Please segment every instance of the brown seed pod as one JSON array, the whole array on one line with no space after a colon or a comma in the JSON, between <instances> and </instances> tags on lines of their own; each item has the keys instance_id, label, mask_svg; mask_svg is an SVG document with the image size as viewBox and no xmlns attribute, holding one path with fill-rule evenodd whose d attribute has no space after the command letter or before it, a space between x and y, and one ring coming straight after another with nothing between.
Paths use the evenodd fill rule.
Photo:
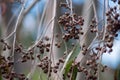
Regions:
<instances>
[{"instance_id":1,"label":"brown seed pod","mask_svg":"<svg viewBox=\"0 0 120 80\"><path fill-rule=\"evenodd\" d=\"M46 48L46 52L49 52L51 50L48 48Z\"/></svg>"},{"instance_id":2,"label":"brown seed pod","mask_svg":"<svg viewBox=\"0 0 120 80\"><path fill-rule=\"evenodd\" d=\"M37 58L40 59L40 54L39 55L38 53Z\"/></svg>"},{"instance_id":3,"label":"brown seed pod","mask_svg":"<svg viewBox=\"0 0 120 80\"><path fill-rule=\"evenodd\" d=\"M103 68L102 67L101 72L104 72L106 70Z\"/></svg>"},{"instance_id":4,"label":"brown seed pod","mask_svg":"<svg viewBox=\"0 0 120 80\"><path fill-rule=\"evenodd\" d=\"M86 62L86 65L90 65L90 61L88 59Z\"/></svg>"},{"instance_id":5,"label":"brown seed pod","mask_svg":"<svg viewBox=\"0 0 120 80\"><path fill-rule=\"evenodd\" d=\"M8 66L11 67L9 66L13 66L14 62L10 61L12 62L8 62Z\"/></svg>"},{"instance_id":6,"label":"brown seed pod","mask_svg":"<svg viewBox=\"0 0 120 80\"><path fill-rule=\"evenodd\" d=\"M8 45L7 44L7 49L10 50L12 48Z\"/></svg>"},{"instance_id":7,"label":"brown seed pod","mask_svg":"<svg viewBox=\"0 0 120 80\"><path fill-rule=\"evenodd\" d=\"M59 60L60 63L64 63L64 61L61 57Z\"/></svg>"},{"instance_id":8,"label":"brown seed pod","mask_svg":"<svg viewBox=\"0 0 120 80\"><path fill-rule=\"evenodd\" d=\"M61 47L61 43L60 42L56 44L58 49L59 48Z\"/></svg>"},{"instance_id":9,"label":"brown seed pod","mask_svg":"<svg viewBox=\"0 0 120 80\"><path fill-rule=\"evenodd\" d=\"M57 73L57 70L55 69L52 70L54 71L52 72Z\"/></svg>"},{"instance_id":10,"label":"brown seed pod","mask_svg":"<svg viewBox=\"0 0 120 80\"><path fill-rule=\"evenodd\" d=\"M95 22L96 24L96 19L94 17L92 20L93 25Z\"/></svg>"},{"instance_id":11,"label":"brown seed pod","mask_svg":"<svg viewBox=\"0 0 120 80\"><path fill-rule=\"evenodd\" d=\"M111 47L108 52L111 53L113 50Z\"/></svg>"},{"instance_id":12,"label":"brown seed pod","mask_svg":"<svg viewBox=\"0 0 120 80\"><path fill-rule=\"evenodd\" d=\"M71 73L68 73L67 76L69 79L71 75Z\"/></svg>"},{"instance_id":13,"label":"brown seed pod","mask_svg":"<svg viewBox=\"0 0 120 80\"><path fill-rule=\"evenodd\" d=\"M55 69L58 69L59 67L59 65L54 66Z\"/></svg>"},{"instance_id":14,"label":"brown seed pod","mask_svg":"<svg viewBox=\"0 0 120 80\"><path fill-rule=\"evenodd\" d=\"M0 39L0 42L3 43L4 43L4 40L2 39Z\"/></svg>"},{"instance_id":15,"label":"brown seed pod","mask_svg":"<svg viewBox=\"0 0 120 80\"><path fill-rule=\"evenodd\" d=\"M3 51L6 51L6 46L4 44L3 49Z\"/></svg>"},{"instance_id":16,"label":"brown seed pod","mask_svg":"<svg viewBox=\"0 0 120 80\"><path fill-rule=\"evenodd\" d=\"M83 33L85 32L80 32L81 35L85 34Z\"/></svg>"},{"instance_id":17,"label":"brown seed pod","mask_svg":"<svg viewBox=\"0 0 120 80\"><path fill-rule=\"evenodd\" d=\"M49 43L45 45L47 46L45 47L50 47L50 43Z\"/></svg>"},{"instance_id":18,"label":"brown seed pod","mask_svg":"<svg viewBox=\"0 0 120 80\"><path fill-rule=\"evenodd\" d=\"M84 70L82 66L81 68L80 65L78 68L78 72L82 72Z\"/></svg>"},{"instance_id":19,"label":"brown seed pod","mask_svg":"<svg viewBox=\"0 0 120 80\"><path fill-rule=\"evenodd\" d=\"M60 64L60 62L58 62L55 64L59 66Z\"/></svg>"},{"instance_id":20,"label":"brown seed pod","mask_svg":"<svg viewBox=\"0 0 120 80\"><path fill-rule=\"evenodd\" d=\"M45 36L45 40L48 41L49 41L49 37L47 36Z\"/></svg>"},{"instance_id":21,"label":"brown seed pod","mask_svg":"<svg viewBox=\"0 0 120 80\"><path fill-rule=\"evenodd\" d=\"M86 55L86 52L84 51L80 52L84 55Z\"/></svg>"},{"instance_id":22,"label":"brown seed pod","mask_svg":"<svg viewBox=\"0 0 120 80\"><path fill-rule=\"evenodd\" d=\"M31 58L31 60L34 60L35 59L32 55ZM29 59L29 58L28 57L28 59Z\"/></svg>"},{"instance_id":23,"label":"brown seed pod","mask_svg":"<svg viewBox=\"0 0 120 80\"><path fill-rule=\"evenodd\" d=\"M113 44L111 41L110 43L106 44L108 48L112 48Z\"/></svg>"},{"instance_id":24,"label":"brown seed pod","mask_svg":"<svg viewBox=\"0 0 120 80\"><path fill-rule=\"evenodd\" d=\"M44 49L40 49L40 53L43 54L44 54Z\"/></svg>"}]
</instances>

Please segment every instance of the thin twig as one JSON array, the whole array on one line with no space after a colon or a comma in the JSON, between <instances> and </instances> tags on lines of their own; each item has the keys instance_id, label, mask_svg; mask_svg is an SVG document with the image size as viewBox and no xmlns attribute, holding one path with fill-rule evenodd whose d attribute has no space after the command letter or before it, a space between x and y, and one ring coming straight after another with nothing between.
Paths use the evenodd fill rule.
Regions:
<instances>
[{"instance_id":1,"label":"thin twig","mask_svg":"<svg viewBox=\"0 0 120 80\"><path fill-rule=\"evenodd\" d=\"M69 1L67 0L66 1L66 2L69 6Z\"/></svg>"},{"instance_id":2,"label":"thin twig","mask_svg":"<svg viewBox=\"0 0 120 80\"><path fill-rule=\"evenodd\" d=\"M97 24L98 22L98 18L96 9L95 2L96 1L92 0L92 2L94 13ZM98 30L98 24L97 26L97 32ZM98 32L96 34L98 37Z\"/></svg>"},{"instance_id":3,"label":"thin twig","mask_svg":"<svg viewBox=\"0 0 120 80\"><path fill-rule=\"evenodd\" d=\"M19 22L15 22L17 23L17 26L19 26L23 19L26 14L30 11L33 6L34 8L34 5L40 0L35 0L29 7L25 9L24 7L24 12L23 10L21 17L20 15L19 21L17 20ZM4 40L7 40L8 39L16 33L14 31L8 35ZM12 19L11 19L8 25L11 23ZM22 5L23 5L23 4L22 3Z\"/></svg>"},{"instance_id":4,"label":"thin twig","mask_svg":"<svg viewBox=\"0 0 120 80\"><path fill-rule=\"evenodd\" d=\"M24 10L23 14L20 19L18 27L20 25L24 18L25 15L26 17L27 12L28 14L32 7L33 8L35 5L39 0L34 0L34 2L32 2L32 3L29 7Z\"/></svg>"},{"instance_id":5,"label":"thin twig","mask_svg":"<svg viewBox=\"0 0 120 80\"><path fill-rule=\"evenodd\" d=\"M15 14L14 14L9 21L7 25L7 28L8 28L15 17ZM4 40L6 40L13 36L15 32L14 31L10 33ZM18 13L20 10L18 10L22 7L19 7L16 12L17 15ZM7 29L7 30L8 30L9 29Z\"/></svg>"},{"instance_id":6,"label":"thin twig","mask_svg":"<svg viewBox=\"0 0 120 80\"><path fill-rule=\"evenodd\" d=\"M39 30L41 29L42 26L43 28L42 23L43 22L45 15L46 10L47 8L48 2L47 0L45 7L44 6L44 11L43 11L41 19L38 26L37 36L36 41L38 41L40 37L40 31L41 31L41 33L45 30ZM41 34L41 35L42 35L43 34Z\"/></svg>"},{"instance_id":7,"label":"thin twig","mask_svg":"<svg viewBox=\"0 0 120 80\"><path fill-rule=\"evenodd\" d=\"M62 38L63 41L65 46L65 51L67 55L68 52L67 45L65 40ZM62 34L63 36L64 33L62 29L62 27L59 23L59 27Z\"/></svg>"},{"instance_id":8,"label":"thin twig","mask_svg":"<svg viewBox=\"0 0 120 80\"><path fill-rule=\"evenodd\" d=\"M19 21L24 10L25 5L27 0L25 0L24 5L23 3L22 8L16 22L14 32L13 30L14 35L13 44L13 49L12 56L14 56L14 52L16 39L16 33L18 26Z\"/></svg>"},{"instance_id":9,"label":"thin twig","mask_svg":"<svg viewBox=\"0 0 120 80\"><path fill-rule=\"evenodd\" d=\"M48 70L48 80L50 76L49 77L51 66L52 65L51 62L52 61L54 65L55 65L53 52L53 48L54 36L53 30L52 29L52 33L51 42L50 53L49 57L50 55L50 58ZM53 60L54 61L51 60L52 58ZM52 27L53 27L53 26L52 25Z\"/></svg>"},{"instance_id":10,"label":"thin twig","mask_svg":"<svg viewBox=\"0 0 120 80\"><path fill-rule=\"evenodd\" d=\"M25 10L23 14L26 15L35 5L38 1L41 1L39 0L34 0L34 2L32 2L32 4L27 8Z\"/></svg>"},{"instance_id":11,"label":"thin twig","mask_svg":"<svg viewBox=\"0 0 120 80\"><path fill-rule=\"evenodd\" d=\"M52 24L52 31L54 26L55 11L56 12L56 9L54 11L52 16L53 16L52 19L51 18L47 25L45 26L45 29L43 30L43 32L39 38L39 34L37 35L37 38L36 41L34 45L28 48L28 51L30 50L33 48L39 43L40 40L43 38L44 35L46 34L47 30L49 27L50 24ZM30 77L34 72L36 70L36 62L35 62L34 66L30 72L27 77L30 78ZM46 12L46 9L48 5L48 2L46 4L45 12ZM43 19L41 19L41 23L40 24L42 24ZM53 7L56 8L55 5ZM42 14L45 15L45 13ZM35 59L35 61L38 61ZM55 4L56 4L56 3ZM40 25L41 26L41 25ZM39 27L40 28L40 27ZM51 62L50 62L51 63ZM51 64L50 64L51 65ZM49 74L48 75L49 75Z\"/></svg>"},{"instance_id":12,"label":"thin twig","mask_svg":"<svg viewBox=\"0 0 120 80\"><path fill-rule=\"evenodd\" d=\"M105 6L105 11L108 11L109 5L109 0L105 0L104 2ZM105 16L105 22L104 29L103 40L105 39L106 29L107 31L107 27L106 24L107 26L106 18ZM106 2L105 3L105 1L106 1Z\"/></svg>"},{"instance_id":13,"label":"thin twig","mask_svg":"<svg viewBox=\"0 0 120 80\"><path fill-rule=\"evenodd\" d=\"M48 23L46 26L46 29L42 30L44 31L42 35L40 36L39 40L34 43L36 44L34 44L27 49L28 51L34 48L39 42L40 40L41 42L41 40L46 33L46 32L49 27L49 26L55 18L54 16Z\"/></svg>"},{"instance_id":14,"label":"thin twig","mask_svg":"<svg viewBox=\"0 0 120 80\"><path fill-rule=\"evenodd\" d=\"M70 13L72 17L73 22L74 21L73 12L72 0L69 0L70 6Z\"/></svg>"},{"instance_id":15,"label":"thin twig","mask_svg":"<svg viewBox=\"0 0 120 80\"><path fill-rule=\"evenodd\" d=\"M27 78L31 79L30 78L30 77L34 72L36 69L37 64L36 66L37 62L37 60L35 59L34 63L33 61L34 64L31 70L27 76ZM32 46L27 49L27 51L31 50L32 49L38 44L41 39L42 39L43 35L42 35L38 41ZM51 19L49 23L47 25L49 28L49 26L54 19L55 18ZM48 28L43 31L45 32L44 35L46 32L46 31Z\"/></svg>"}]
</instances>

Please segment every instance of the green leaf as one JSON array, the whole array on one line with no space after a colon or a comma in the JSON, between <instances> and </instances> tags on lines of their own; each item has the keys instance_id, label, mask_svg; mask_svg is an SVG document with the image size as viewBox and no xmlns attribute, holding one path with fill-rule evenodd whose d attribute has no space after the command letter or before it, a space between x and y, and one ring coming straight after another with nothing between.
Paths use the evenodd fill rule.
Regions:
<instances>
[{"instance_id":1,"label":"green leaf","mask_svg":"<svg viewBox=\"0 0 120 80\"><path fill-rule=\"evenodd\" d=\"M73 61L71 59L71 62L70 60L66 66L64 74L64 79L67 79L67 74L68 74ZM75 80L77 75L78 70L76 65L73 69L71 80Z\"/></svg>"},{"instance_id":2,"label":"green leaf","mask_svg":"<svg viewBox=\"0 0 120 80\"><path fill-rule=\"evenodd\" d=\"M115 71L114 80L120 80L120 69L118 69Z\"/></svg>"},{"instance_id":3,"label":"green leaf","mask_svg":"<svg viewBox=\"0 0 120 80\"><path fill-rule=\"evenodd\" d=\"M43 80L47 80L47 75L41 70L36 70L33 76L32 75L32 80L40 80L38 79ZM39 73L39 71L40 71L40 72Z\"/></svg>"},{"instance_id":4,"label":"green leaf","mask_svg":"<svg viewBox=\"0 0 120 80\"><path fill-rule=\"evenodd\" d=\"M73 61L72 60L68 62L65 68L65 70L63 78L66 79L67 77L67 75L69 71Z\"/></svg>"},{"instance_id":5,"label":"green leaf","mask_svg":"<svg viewBox=\"0 0 120 80\"><path fill-rule=\"evenodd\" d=\"M75 66L73 70L72 79L70 80L75 80L77 75L78 70L76 66Z\"/></svg>"},{"instance_id":6,"label":"green leaf","mask_svg":"<svg viewBox=\"0 0 120 80\"><path fill-rule=\"evenodd\" d=\"M2 76L0 74L0 80L2 80Z\"/></svg>"},{"instance_id":7,"label":"green leaf","mask_svg":"<svg viewBox=\"0 0 120 80\"><path fill-rule=\"evenodd\" d=\"M69 60L73 60L77 57L80 52L80 46L81 45L77 44L74 49L73 52L70 57Z\"/></svg>"},{"instance_id":8,"label":"green leaf","mask_svg":"<svg viewBox=\"0 0 120 80\"><path fill-rule=\"evenodd\" d=\"M72 63L74 60L78 55L80 51L80 45L78 43L68 55L63 66L63 67L61 71L63 72L63 70L64 70L64 77L66 79L66 76L67 76L68 72L69 72L70 68L71 67ZM72 78L75 78L71 80L74 80L76 78L76 75L77 75L77 70L76 70L77 68L74 68L73 71L74 74L72 75ZM64 69L65 69L65 70Z\"/></svg>"},{"instance_id":9,"label":"green leaf","mask_svg":"<svg viewBox=\"0 0 120 80\"><path fill-rule=\"evenodd\" d=\"M2 80L2 76L1 71L0 69L0 80Z\"/></svg>"}]
</instances>

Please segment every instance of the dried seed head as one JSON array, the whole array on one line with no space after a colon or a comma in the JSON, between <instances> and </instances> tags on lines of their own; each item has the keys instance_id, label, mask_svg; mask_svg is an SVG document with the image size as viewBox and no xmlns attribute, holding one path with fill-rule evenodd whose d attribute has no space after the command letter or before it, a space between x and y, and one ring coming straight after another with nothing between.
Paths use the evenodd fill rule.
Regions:
<instances>
[{"instance_id":1,"label":"dried seed head","mask_svg":"<svg viewBox=\"0 0 120 80\"><path fill-rule=\"evenodd\" d=\"M49 52L51 50L48 48L46 48L46 52Z\"/></svg>"},{"instance_id":2,"label":"dried seed head","mask_svg":"<svg viewBox=\"0 0 120 80\"><path fill-rule=\"evenodd\" d=\"M10 50L11 48L11 47L7 45L7 49Z\"/></svg>"},{"instance_id":3,"label":"dried seed head","mask_svg":"<svg viewBox=\"0 0 120 80\"><path fill-rule=\"evenodd\" d=\"M4 40L2 38L0 41L2 43L4 43Z\"/></svg>"},{"instance_id":4,"label":"dried seed head","mask_svg":"<svg viewBox=\"0 0 120 80\"><path fill-rule=\"evenodd\" d=\"M109 53L111 53L113 50L111 47L108 52Z\"/></svg>"},{"instance_id":5,"label":"dried seed head","mask_svg":"<svg viewBox=\"0 0 120 80\"><path fill-rule=\"evenodd\" d=\"M52 70L54 71L52 72L57 73L57 70L55 69Z\"/></svg>"},{"instance_id":6,"label":"dried seed head","mask_svg":"<svg viewBox=\"0 0 120 80\"><path fill-rule=\"evenodd\" d=\"M58 62L55 64L59 66L60 64L60 62Z\"/></svg>"},{"instance_id":7,"label":"dried seed head","mask_svg":"<svg viewBox=\"0 0 120 80\"><path fill-rule=\"evenodd\" d=\"M59 67L59 65L54 66L55 69L58 69Z\"/></svg>"},{"instance_id":8,"label":"dried seed head","mask_svg":"<svg viewBox=\"0 0 120 80\"><path fill-rule=\"evenodd\" d=\"M71 75L71 73L68 73L67 76L69 79Z\"/></svg>"},{"instance_id":9,"label":"dried seed head","mask_svg":"<svg viewBox=\"0 0 120 80\"><path fill-rule=\"evenodd\" d=\"M6 46L4 44L3 49L3 51L6 51Z\"/></svg>"},{"instance_id":10,"label":"dried seed head","mask_svg":"<svg viewBox=\"0 0 120 80\"><path fill-rule=\"evenodd\" d=\"M59 60L60 63L64 63L64 61L61 57Z\"/></svg>"},{"instance_id":11,"label":"dried seed head","mask_svg":"<svg viewBox=\"0 0 120 80\"><path fill-rule=\"evenodd\" d=\"M49 41L49 37L47 36L45 36L45 40L48 41Z\"/></svg>"}]
</instances>

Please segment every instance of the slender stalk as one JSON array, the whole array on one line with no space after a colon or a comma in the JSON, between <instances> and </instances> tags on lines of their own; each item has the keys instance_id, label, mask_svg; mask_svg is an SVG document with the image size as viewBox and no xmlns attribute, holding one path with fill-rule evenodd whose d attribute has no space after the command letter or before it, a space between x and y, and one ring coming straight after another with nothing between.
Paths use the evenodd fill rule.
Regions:
<instances>
[{"instance_id":1,"label":"slender stalk","mask_svg":"<svg viewBox=\"0 0 120 80\"><path fill-rule=\"evenodd\" d=\"M98 22L98 18L96 9L95 2L96 1L92 0L92 2L94 13L97 24ZM97 27L97 31L99 31L98 29L98 25ZM96 36L98 36L98 32L96 34Z\"/></svg>"},{"instance_id":2,"label":"slender stalk","mask_svg":"<svg viewBox=\"0 0 120 80\"><path fill-rule=\"evenodd\" d=\"M53 17L48 23L46 26L48 26L42 31L44 31L40 37L38 41L34 42L36 43L34 44L27 49L28 51L34 48L39 42L40 40L41 42L41 40L46 33L51 23L54 21L55 17Z\"/></svg>"},{"instance_id":3,"label":"slender stalk","mask_svg":"<svg viewBox=\"0 0 120 80\"><path fill-rule=\"evenodd\" d=\"M41 34L41 36L39 36L39 34L37 35L37 38L36 41L34 45L28 48L28 50L30 50L33 48L39 43L40 40L45 36L45 34L46 34L47 30L51 26L51 30L53 35L53 29L54 29L54 19L56 14L55 12L56 12L56 1L55 0L53 6L55 8L53 9L53 13L52 13L52 19L51 18L47 25L45 26L45 28L44 28L43 33ZM27 78L30 78L30 76L32 76L33 73L35 72L37 64L36 64L37 59L35 59L35 63L33 61L34 65L33 65L32 69L28 75ZM40 29L44 16L46 12L46 10L48 8L48 2L46 3L46 6L42 16L43 15L40 22L39 29L38 30ZM49 63L48 79L51 79L49 78L49 73L50 73L50 66L51 66L51 61ZM50 60L51 60L51 57L52 57L50 52ZM52 48L51 48L51 51L52 51ZM38 33L39 33L39 30ZM52 42L53 43L53 41ZM51 47L53 47L51 46ZM52 38L53 39L53 38Z\"/></svg>"},{"instance_id":4,"label":"slender stalk","mask_svg":"<svg viewBox=\"0 0 120 80\"><path fill-rule=\"evenodd\" d=\"M14 35L13 44L12 56L14 56L14 52L16 39L16 33L18 26L19 21L25 8L24 8L27 0L25 0L24 5L23 3L22 8L16 22L14 32L13 30Z\"/></svg>"},{"instance_id":5,"label":"slender stalk","mask_svg":"<svg viewBox=\"0 0 120 80\"><path fill-rule=\"evenodd\" d=\"M44 20L46 9L47 9L48 1L47 1L45 6L44 9L43 13L42 14L41 20L40 20L38 28L36 41L38 41L40 37L40 33L41 31L41 36L44 30L40 30L42 26L44 28L42 25L43 20ZM46 27L47 27L47 26L46 25Z\"/></svg>"},{"instance_id":6,"label":"slender stalk","mask_svg":"<svg viewBox=\"0 0 120 80\"><path fill-rule=\"evenodd\" d=\"M24 14L24 16L35 6L38 1L41 1L39 0L34 0L30 6L26 9L25 10L23 14Z\"/></svg>"},{"instance_id":7,"label":"slender stalk","mask_svg":"<svg viewBox=\"0 0 120 80\"><path fill-rule=\"evenodd\" d=\"M22 6L22 10L21 8L22 12L22 16L21 13L21 10L20 13L19 15L21 16L18 16L19 17L19 21L18 22L18 18L15 26L19 26L22 21L24 17L31 9L39 0L35 0L29 7L25 9L25 7L23 8ZM4 40L6 40L13 36L14 34L15 36L16 31L15 33L15 28L14 31L7 36ZM10 20L7 26L9 26L9 25L14 17L14 15ZM24 5L25 6L25 4L21 4ZM18 10L19 10L19 9L18 8ZM24 11L23 12L23 10L24 10Z\"/></svg>"},{"instance_id":8,"label":"slender stalk","mask_svg":"<svg viewBox=\"0 0 120 80\"><path fill-rule=\"evenodd\" d=\"M67 0L66 1L66 2L69 6L69 1Z\"/></svg>"},{"instance_id":9,"label":"slender stalk","mask_svg":"<svg viewBox=\"0 0 120 80\"><path fill-rule=\"evenodd\" d=\"M74 22L73 11L72 0L69 0L70 6L70 13L72 17L72 18Z\"/></svg>"}]
</instances>

